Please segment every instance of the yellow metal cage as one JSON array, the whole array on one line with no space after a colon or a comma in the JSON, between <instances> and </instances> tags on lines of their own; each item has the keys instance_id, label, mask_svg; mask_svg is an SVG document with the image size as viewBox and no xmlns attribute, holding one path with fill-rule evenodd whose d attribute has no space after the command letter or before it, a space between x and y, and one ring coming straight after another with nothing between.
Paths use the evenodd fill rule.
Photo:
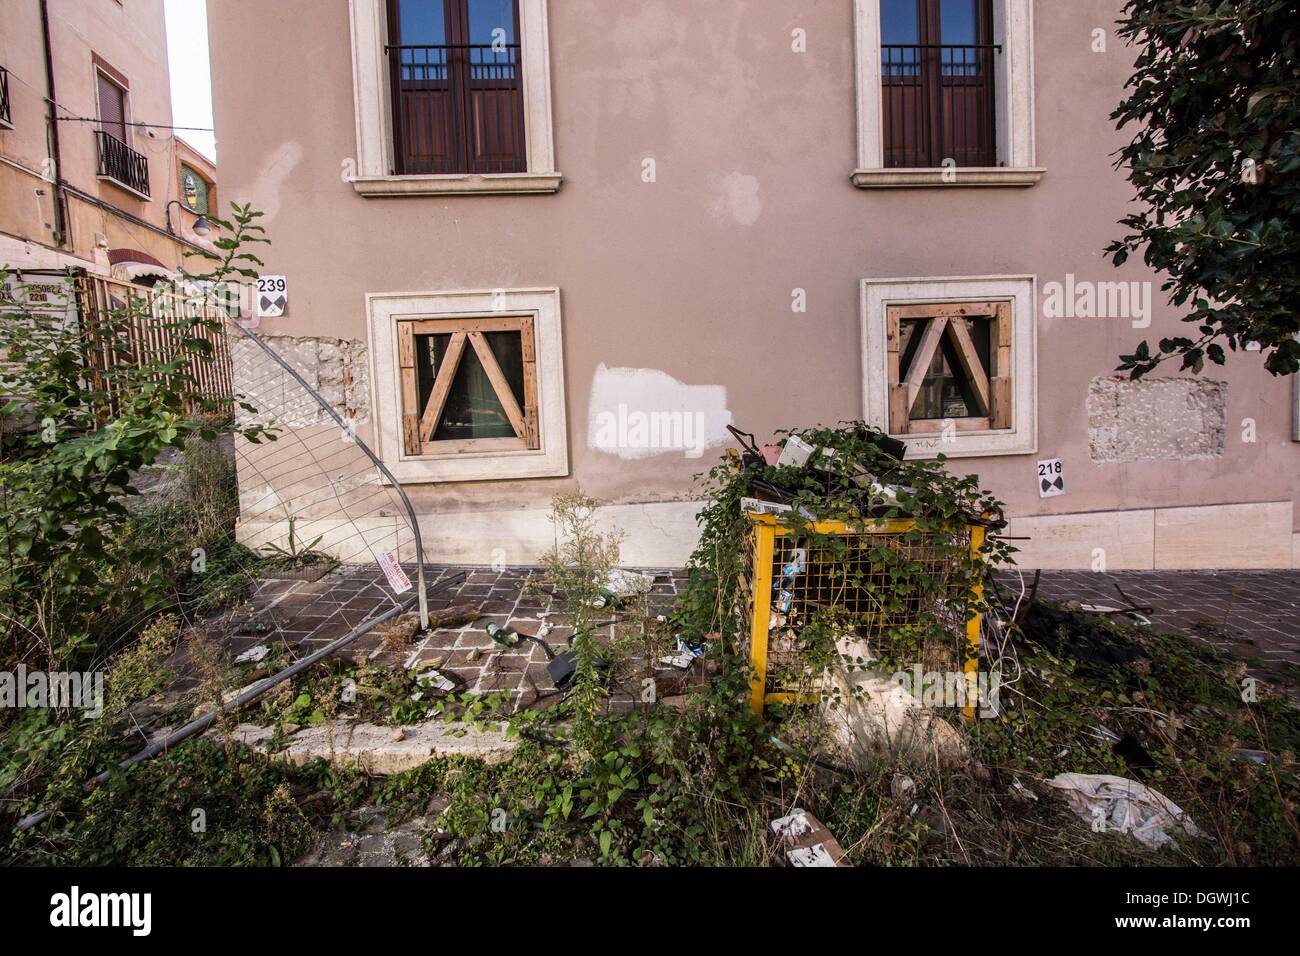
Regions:
<instances>
[{"instance_id":1,"label":"yellow metal cage","mask_svg":"<svg viewBox=\"0 0 1300 956\"><path fill-rule=\"evenodd\" d=\"M816 522L795 528L784 526L776 515L750 513L753 553L750 635L751 681L751 709L760 716L768 704L809 702L806 694L782 685L778 675L798 669L798 649L771 642L773 615L788 613L794 609L838 608L855 618L868 637L916 623L926 609L920 604L884 609L872 595L872 584L888 585L887 574L874 552L881 547L900 552L941 580L952 565L951 548L942 554L931 536L909 534L917 529L913 519L895 519L859 527L840 522ZM977 670L982 618L977 612L964 623L968 653L963 667L968 674ZM956 543L967 546L972 558L978 560L987 531L983 525L969 523ZM803 551L804 571L797 582L783 581L783 570L798 558L795 551ZM800 547L801 540L815 537L838 543L833 559L822 553L827 546ZM982 601L982 587L978 576L965 597L977 607ZM973 716L973 707L966 709L966 716Z\"/></svg>"}]
</instances>

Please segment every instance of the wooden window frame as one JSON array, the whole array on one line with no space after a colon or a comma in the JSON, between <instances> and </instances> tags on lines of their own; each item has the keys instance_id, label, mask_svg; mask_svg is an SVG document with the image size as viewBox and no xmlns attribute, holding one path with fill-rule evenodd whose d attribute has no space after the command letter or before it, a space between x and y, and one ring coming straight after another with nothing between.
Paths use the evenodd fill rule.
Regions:
<instances>
[{"instance_id":1,"label":"wooden window frame","mask_svg":"<svg viewBox=\"0 0 1300 956\"><path fill-rule=\"evenodd\" d=\"M100 81L101 77L120 91L122 108L122 136L119 141L133 149L133 134L130 84L126 76L106 62L97 54L92 53L92 61L95 77L95 97L97 125L99 129L114 135L103 123L103 106L100 95Z\"/></svg>"},{"instance_id":2,"label":"wooden window frame","mask_svg":"<svg viewBox=\"0 0 1300 956\"><path fill-rule=\"evenodd\" d=\"M889 431L896 435L934 434L943 432L948 419L916 419L911 417L926 371L945 337L949 337L962 369L983 405L984 416L950 419L957 430L974 432L1011 429L1014 424L1012 345L1012 305L1009 301L890 304L886 308L886 346L889 383ZM986 375L969 333L967 319L986 318L990 320L990 373ZM902 371L902 321L929 320L905 377Z\"/></svg>"},{"instance_id":3,"label":"wooden window frame","mask_svg":"<svg viewBox=\"0 0 1300 956\"><path fill-rule=\"evenodd\" d=\"M396 174L391 66L383 47L388 43L387 0L349 0L357 145L355 172L347 178L357 193L368 198L405 197L451 194L538 194L558 192L564 178L556 168L553 134L547 0L518 0L519 36L521 54L526 172L469 174Z\"/></svg>"},{"instance_id":4,"label":"wooden window frame","mask_svg":"<svg viewBox=\"0 0 1300 956\"><path fill-rule=\"evenodd\" d=\"M993 0L969 0L976 10L974 63L963 58L962 64L976 67L974 73L945 73L941 49L953 40L941 34L941 0L911 0L916 6L918 26L916 72L892 74L883 70L881 79L884 110L882 133L886 169L935 168L954 161L959 168L988 168L997 166L997 121L994 90L1001 52L1000 45L994 43ZM945 114L945 103L956 104L959 94L964 94L961 119L969 119L969 111L974 111L975 145L963 139L959 143L955 132L950 143L945 131L958 125L955 116ZM905 107L907 89L915 89L917 101L914 114ZM891 154L922 160L917 162L891 162ZM957 154L976 157L979 162L957 162Z\"/></svg>"},{"instance_id":5,"label":"wooden window frame","mask_svg":"<svg viewBox=\"0 0 1300 956\"><path fill-rule=\"evenodd\" d=\"M914 168L885 167L883 77L879 0L854 0L857 143L857 164L849 178L856 187L866 189L892 188L1031 187L1040 181L1047 171L1036 163L1034 87L1034 0L993 0L993 41L1003 46L994 86L996 167Z\"/></svg>"},{"instance_id":6,"label":"wooden window frame","mask_svg":"<svg viewBox=\"0 0 1300 956\"><path fill-rule=\"evenodd\" d=\"M504 316L499 318L453 319L411 319L397 321L398 363L401 375L402 439L404 452L411 456L537 450L541 448L537 405L538 386L534 323L532 316ZM470 348L477 356L516 434L513 438L454 440L433 440L460 365ZM420 335L451 334L448 356L437 370L428 403L420 409L415 338ZM485 337L487 332L519 332L523 364L524 405L519 405Z\"/></svg>"},{"instance_id":7,"label":"wooden window frame","mask_svg":"<svg viewBox=\"0 0 1300 956\"><path fill-rule=\"evenodd\" d=\"M860 281L861 382L862 418L868 424L895 435L907 443L909 459L932 458L941 454L947 458L1029 455L1038 452L1037 279L1031 274L889 278L865 278ZM1000 367L1009 370L1011 411L1008 428L978 430L968 426L921 434L918 428L900 434L891 430L890 395L889 307L895 306L967 305L992 302L1010 304L1010 349L1000 357L1007 359ZM990 351L990 366L996 360ZM952 425L962 420L950 419Z\"/></svg>"},{"instance_id":8,"label":"wooden window frame","mask_svg":"<svg viewBox=\"0 0 1300 956\"><path fill-rule=\"evenodd\" d=\"M449 168L434 173L413 169L412 142L421 138L404 124L406 96L415 94L402 86L403 61L398 52L403 43L400 15L402 0L387 0L388 40L393 148L392 173L397 176L518 174L527 172L528 166L522 55L509 64L514 74L510 80L474 78L473 56L468 52L471 45L469 0L442 0L444 16L445 61L440 64L445 76L440 80L424 80L425 92L436 91L442 94L435 111L433 100L426 98L424 108L440 120L427 119L447 138ZM485 97L490 92L513 92L513 108L506 122L513 153L512 158L485 159L475 156L474 141L485 136L478 124L486 122L486 117L475 112L475 94ZM522 54L522 30L518 0L510 0L514 45ZM485 113L490 105L484 100L477 107ZM500 137L506 128L499 123L495 131Z\"/></svg>"}]
</instances>

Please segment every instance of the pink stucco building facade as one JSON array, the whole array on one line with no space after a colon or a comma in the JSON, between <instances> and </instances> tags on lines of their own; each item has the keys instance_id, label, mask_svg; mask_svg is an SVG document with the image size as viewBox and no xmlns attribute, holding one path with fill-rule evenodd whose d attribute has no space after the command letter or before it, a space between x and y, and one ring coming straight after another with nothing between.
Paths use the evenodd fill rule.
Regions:
<instances>
[{"instance_id":1,"label":"pink stucco building facade","mask_svg":"<svg viewBox=\"0 0 1300 956\"><path fill-rule=\"evenodd\" d=\"M917 454L945 453L1005 501L1027 567L1169 568L1295 567L1299 449L1292 381L1268 376L1257 353L1233 354L1227 367L1130 384L1113 378L1119 355L1180 328L1153 275L1136 260L1117 270L1102 256L1132 195L1112 156L1126 138L1110 121L1135 57L1114 34L1121 0L920 0L719 0L504 0L213 0L208 11L223 197L265 210L266 272L288 278L288 310L258 329L272 342L291 342L304 368L345 347L360 385L348 411L417 504L430 560L529 563L550 543L549 499L577 487L608 502L605 519L625 529L627 564L679 565L694 544L694 478L722 453L729 422L765 438L775 429L861 419L899 434ZM1040 462L1059 460L1061 484L1044 498Z\"/></svg>"}]
</instances>

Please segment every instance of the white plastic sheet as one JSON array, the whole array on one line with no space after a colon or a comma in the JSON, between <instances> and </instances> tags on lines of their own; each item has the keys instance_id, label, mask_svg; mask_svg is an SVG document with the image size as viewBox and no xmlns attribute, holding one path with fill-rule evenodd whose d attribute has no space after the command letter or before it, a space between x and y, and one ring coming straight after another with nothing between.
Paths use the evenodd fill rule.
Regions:
<instances>
[{"instance_id":1,"label":"white plastic sheet","mask_svg":"<svg viewBox=\"0 0 1300 956\"><path fill-rule=\"evenodd\" d=\"M1127 833L1149 848L1157 849L1171 842L1173 838L1168 831L1180 829L1190 836L1197 837L1202 835L1185 812L1162 794L1136 781L1113 775L1063 773L1045 782L1056 789L1072 810L1097 832L1113 831Z\"/></svg>"}]
</instances>

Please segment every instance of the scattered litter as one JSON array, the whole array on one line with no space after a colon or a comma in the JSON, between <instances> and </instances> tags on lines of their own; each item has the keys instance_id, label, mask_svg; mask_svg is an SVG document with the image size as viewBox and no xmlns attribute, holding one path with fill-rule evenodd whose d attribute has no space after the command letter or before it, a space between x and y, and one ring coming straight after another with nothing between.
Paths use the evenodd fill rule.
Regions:
<instances>
[{"instance_id":1,"label":"scattered litter","mask_svg":"<svg viewBox=\"0 0 1300 956\"><path fill-rule=\"evenodd\" d=\"M1174 840L1165 830L1181 828L1188 835L1198 837L1203 835L1184 811L1160 793L1136 781L1112 775L1064 773L1044 782L1057 790L1073 811L1097 832L1115 831L1131 835L1146 847L1156 850Z\"/></svg>"},{"instance_id":2,"label":"scattered litter","mask_svg":"<svg viewBox=\"0 0 1300 956\"><path fill-rule=\"evenodd\" d=\"M510 648L516 647L519 643L519 635L509 629L493 623L489 623L486 628L487 635L496 643L505 647Z\"/></svg>"},{"instance_id":3,"label":"scattered litter","mask_svg":"<svg viewBox=\"0 0 1300 956\"><path fill-rule=\"evenodd\" d=\"M787 852L787 857L792 867L833 867L837 865L833 857L824 844L819 843L806 848L796 848Z\"/></svg>"},{"instance_id":4,"label":"scattered litter","mask_svg":"<svg viewBox=\"0 0 1300 956\"><path fill-rule=\"evenodd\" d=\"M663 665L672 667L683 670L689 669L696 656L688 652L660 658L659 663Z\"/></svg>"},{"instance_id":5,"label":"scattered litter","mask_svg":"<svg viewBox=\"0 0 1300 956\"><path fill-rule=\"evenodd\" d=\"M909 776L902 774L895 774L891 782L891 793L897 799L901 799L905 796L915 791L916 787L915 781Z\"/></svg>"},{"instance_id":6,"label":"scattered litter","mask_svg":"<svg viewBox=\"0 0 1300 956\"><path fill-rule=\"evenodd\" d=\"M847 867L844 851L836 839L816 817L801 808L795 808L790 815L771 821L770 826L773 832L787 847L786 854L787 860L792 867Z\"/></svg>"},{"instance_id":7,"label":"scattered litter","mask_svg":"<svg viewBox=\"0 0 1300 956\"><path fill-rule=\"evenodd\" d=\"M439 691L448 692L455 689L455 684L439 671L434 668L417 676L417 683L422 684L428 682L432 688ZM411 699L419 699L414 694Z\"/></svg>"},{"instance_id":8,"label":"scattered litter","mask_svg":"<svg viewBox=\"0 0 1300 956\"><path fill-rule=\"evenodd\" d=\"M1235 759L1243 760L1262 765L1267 765L1269 761L1269 755L1266 751L1237 748L1231 751L1231 756Z\"/></svg>"},{"instance_id":9,"label":"scattered litter","mask_svg":"<svg viewBox=\"0 0 1300 956\"><path fill-rule=\"evenodd\" d=\"M1014 780L1010 789L1014 796L1036 802L1039 796L1031 790L1027 788L1018 780Z\"/></svg>"},{"instance_id":10,"label":"scattered litter","mask_svg":"<svg viewBox=\"0 0 1300 956\"><path fill-rule=\"evenodd\" d=\"M235 663L259 663L268 656L270 652L270 648L265 645L256 645L235 658Z\"/></svg>"},{"instance_id":11,"label":"scattered litter","mask_svg":"<svg viewBox=\"0 0 1300 956\"><path fill-rule=\"evenodd\" d=\"M1076 662L1079 673L1089 677L1107 676L1118 666L1143 662L1150 664L1150 657L1139 645L1117 634L1095 619L1085 616L1081 610L1068 608L1058 609L1036 602L1022 621L1023 632L1029 639L1060 657L1068 658Z\"/></svg>"},{"instance_id":12,"label":"scattered litter","mask_svg":"<svg viewBox=\"0 0 1300 956\"><path fill-rule=\"evenodd\" d=\"M804 441L796 435L789 435L777 463L778 467L803 467L816 450L813 446Z\"/></svg>"},{"instance_id":13,"label":"scattered litter","mask_svg":"<svg viewBox=\"0 0 1300 956\"><path fill-rule=\"evenodd\" d=\"M1141 626L1151 626L1152 622L1146 615L1136 610L1125 608L1118 608L1105 605L1089 604L1081 604L1078 609L1087 613L1109 616L1122 616Z\"/></svg>"}]
</instances>

